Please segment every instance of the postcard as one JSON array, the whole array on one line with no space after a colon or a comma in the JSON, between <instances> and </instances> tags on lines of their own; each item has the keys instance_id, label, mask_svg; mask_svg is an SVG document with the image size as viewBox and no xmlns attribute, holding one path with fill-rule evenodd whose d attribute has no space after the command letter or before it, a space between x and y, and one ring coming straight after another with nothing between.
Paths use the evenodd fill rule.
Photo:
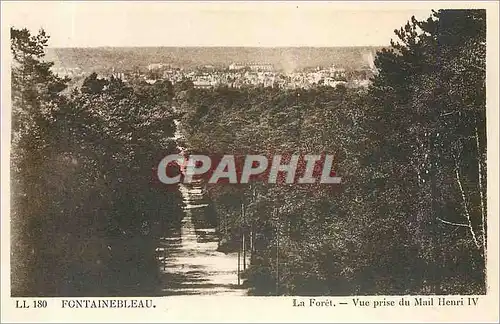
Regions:
<instances>
[{"instance_id":1,"label":"postcard","mask_svg":"<svg viewBox=\"0 0 500 324\"><path fill-rule=\"evenodd\" d=\"M498 322L498 131L499 45L498 2L361 2L111 1L2 1L2 209L1 238L2 322L250 323L421 322Z\"/></svg>"}]
</instances>

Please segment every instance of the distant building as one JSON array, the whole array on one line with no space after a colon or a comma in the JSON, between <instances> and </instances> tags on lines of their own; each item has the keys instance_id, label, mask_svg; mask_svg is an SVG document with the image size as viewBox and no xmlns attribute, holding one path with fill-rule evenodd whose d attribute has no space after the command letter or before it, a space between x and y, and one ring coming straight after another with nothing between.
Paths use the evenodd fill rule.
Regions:
<instances>
[{"instance_id":1,"label":"distant building","mask_svg":"<svg viewBox=\"0 0 500 324\"><path fill-rule=\"evenodd\" d=\"M229 65L229 70L240 70L245 68L246 66L241 64L233 63Z\"/></svg>"},{"instance_id":2,"label":"distant building","mask_svg":"<svg viewBox=\"0 0 500 324\"><path fill-rule=\"evenodd\" d=\"M239 70L243 69L248 68L252 71L273 71L274 69L273 65L272 64L252 63L247 64L237 63L233 63L229 65L229 70Z\"/></svg>"},{"instance_id":3,"label":"distant building","mask_svg":"<svg viewBox=\"0 0 500 324\"><path fill-rule=\"evenodd\" d=\"M193 81L193 86L196 88L210 88L215 85L211 82L206 80L197 80Z\"/></svg>"},{"instance_id":4,"label":"distant building","mask_svg":"<svg viewBox=\"0 0 500 324\"><path fill-rule=\"evenodd\" d=\"M111 74L115 79L119 79L123 81L126 81L126 78L125 73L121 72L115 72Z\"/></svg>"},{"instance_id":5,"label":"distant building","mask_svg":"<svg viewBox=\"0 0 500 324\"><path fill-rule=\"evenodd\" d=\"M70 78L78 76L82 76L84 75L84 71L79 67L56 67L52 66L51 71L61 77L70 77Z\"/></svg>"},{"instance_id":6,"label":"distant building","mask_svg":"<svg viewBox=\"0 0 500 324\"><path fill-rule=\"evenodd\" d=\"M333 64L332 64L329 69L329 72L332 73L336 72L337 70L336 66Z\"/></svg>"},{"instance_id":7,"label":"distant building","mask_svg":"<svg viewBox=\"0 0 500 324\"><path fill-rule=\"evenodd\" d=\"M273 66L270 64L249 64L248 67L253 71L271 71L273 70Z\"/></svg>"},{"instance_id":8,"label":"distant building","mask_svg":"<svg viewBox=\"0 0 500 324\"><path fill-rule=\"evenodd\" d=\"M149 71L161 69L166 65L162 63L153 63L148 65L148 69Z\"/></svg>"},{"instance_id":9,"label":"distant building","mask_svg":"<svg viewBox=\"0 0 500 324\"><path fill-rule=\"evenodd\" d=\"M324 81L324 85L332 87L335 87L339 85L345 85L348 83L344 81L335 80L334 78L325 78Z\"/></svg>"}]
</instances>

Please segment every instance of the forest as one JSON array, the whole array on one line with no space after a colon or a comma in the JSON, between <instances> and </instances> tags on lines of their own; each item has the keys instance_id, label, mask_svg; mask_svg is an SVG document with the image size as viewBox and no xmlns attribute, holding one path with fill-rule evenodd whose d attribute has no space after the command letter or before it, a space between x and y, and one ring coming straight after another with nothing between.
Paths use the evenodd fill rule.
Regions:
<instances>
[{"instance_id":1,"label":"forest","mask_svg":"<svg viewBox=\"0 0 500 324\"><path fill-rule=\"evenodd\" d=\"M244 241L253 258L246 272L246 283L254 295L472 294L485 292L486 229L485 12L481 10L440 10L425 21L411 20L396 32L397 38L390 48L378 52L375 62L378 72L368 89L334 88L320 87L308 90L281 90L272 88L188 90L179 98L187 140L192 151L231 154L320 154L324 152L335 155L335 170L342 179L342 187L333 189L328 186L274 185L258 182L243 186L206 186L215 205L220 232L228 249L238 249Z\"/></svg>"},{"instance_id":2,"label":"forest","mask_svg":"<svg viewBox=\"0 0 500 324\"><path fill-rule=\"evenodd\" d=\"M284 184L206 185L212 203L222 251L246 250L252 258L243 275L250 295L333 295L484 294L486 290L487 223L486 194L486 10L438 10L423 22L412 18L396 32L390 48L378 50L375 61L377 72L368 88L323 87L289 90L264 87L196 89L188 82L179 86L166 81L125 83L117 79L99 79L94 72L80 86L68 88L68 79L60 78L49 70L54 63L43 60L49 37L43 30L34 36L26 29L11 28L12 75L11 178L11 290L13 296L76 296L147 295L155 292L159 270L154 250L158 239L181 223L182 202L179 191L165 189L155 178L154 169L163 156L178 153L174 143L175 119L179 118L189 151L216 154L333 154L335 170L342 179L341 186Z\"/></svg>"},{"instance_id":3,"label":"forest","mask_svg":"<svg viewBox=\"0 0 500 324\"><path fill-rule=\"evenodd\" d=\"M99 79L95 73L88 76L80 88L67 89L66 85L69 80L60 78L49 71L53 63L43 61L44 49L50 37L43 31L33 36L27 29L13 29L11 33L11 48L14 61L12 69L11 218L11 291L13 296L104 296L140 294L154 289L158 272L155 254L156 242L164 232L178 224L182 215L180 193L172 191L166 192L153 177L157 162L162 156L176 151L172 136L175 129L174 116L170 102L173 96L173 86L168 82L159 82L151 86L145 82L127 86L119 79Z\"/></svg>"}]
</instances>

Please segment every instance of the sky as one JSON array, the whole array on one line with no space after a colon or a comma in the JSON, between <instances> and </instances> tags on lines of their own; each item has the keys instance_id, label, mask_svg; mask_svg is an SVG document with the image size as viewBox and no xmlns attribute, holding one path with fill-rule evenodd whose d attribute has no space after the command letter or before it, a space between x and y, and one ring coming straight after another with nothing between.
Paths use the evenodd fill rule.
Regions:
<instances>
[{"instance_id":1,"label":"sky","mask_svg":"<svg viewBox=\"0 0 500 324\"><path fill-rule=\"evenodd\" d=\"M387 45L394 36L394 29L401 27L414 15L419 19L426 19L431 14L430 5L413 3L407 4L388 3L292 2L243 3L239 2L124 2L60 2L2 2L2 27L14 26L18 28L26 27L33 31L44 28L51 37L50 47L143 46L260 46L266 47L281 46L372 46Z\"/></svg>"}]
</instances>

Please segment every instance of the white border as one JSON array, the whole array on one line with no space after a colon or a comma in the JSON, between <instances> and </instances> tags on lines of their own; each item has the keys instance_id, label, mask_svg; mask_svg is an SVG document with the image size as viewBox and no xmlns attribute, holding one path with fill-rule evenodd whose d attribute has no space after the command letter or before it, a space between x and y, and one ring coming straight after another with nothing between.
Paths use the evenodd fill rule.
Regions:
<instances>
[{"instance_id":1,"label":"white border","mask_svg":"<svg viewBox=\"0 0 500 324\"><path fill-rule=\"evenodd\" d=\"M487 150L488 244L488 266L487 273L488 295L479 297L479 304L475 307L434 307L422 308L410 307L382 308L378 309L343 306L318 308L312 307L292 307L293 297L215 297L193 296L153 298L157 307L153 309L61 309L60 304L62 298L48 298L48 308L21 310L15 308L15 298L10 298L10 266L9 262L10 234L8 213L9 209L9 167L10 111L9 26L9 10L11 3L1 2L2 28L2 98L1 167L2 190L1 202L2 214L1 277L2 297L1 310L2 322L120 322L127 323L150 322L322 322L422 322L426 321L473 322L498 321L499 300L498 295L498 179L498 147L499 143L498 124L498 104L499 74L498 53L499 45L498 2L347 2L237 3L233 2L201 3L176 2L172 5L188 8L194 8L220 6L244 9L256 6L265 6L272 10L281 10L298 4L302 7L331 6L347 10L385 10L433 8L487 8L487 14ZM321 297L335 302L348 301L354 297ZM37 13L37 7L45 5L40 2L32 2L33 11ZM397 296L386 296L387 299L400 300ZM363 298L371 300L383 298L383 296ZM129 5L122 2L113 2L113 5ZM299 298L307 302L308 298ZM149 1L141 4L148 5Z\"/></svg>"}]
</instances>

